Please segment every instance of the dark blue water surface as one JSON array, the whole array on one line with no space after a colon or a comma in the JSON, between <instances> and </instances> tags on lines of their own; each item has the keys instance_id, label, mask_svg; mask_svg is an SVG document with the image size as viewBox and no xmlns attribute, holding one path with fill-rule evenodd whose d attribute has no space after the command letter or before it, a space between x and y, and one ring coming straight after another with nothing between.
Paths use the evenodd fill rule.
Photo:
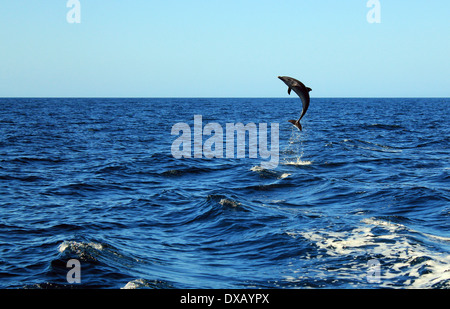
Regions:
<instances>
[{"instance_id":1,"label":"dark blue water surface","mask_svg":"<svg viewBox=\"0 0 450 309\"><path fill-rule=\"evenodd\" d=\"M103 288L406 288L450 288L450 99L312 99L310 108L302 122L304 131L300 132L286 121L297 118L301 108L299 99L9 99L0 99L0 288L41 288L64 287ZM261 168L262 158L173 158L171 145L179 135L171 135L172 125L182 121L193 128L194 115L202 115L203 124L218 123L225 129L226 123L279 123L280 159L274 170ZM66 262L76 258L81 264L81 283L68 283Z\"/></svg>"}]
</instances>

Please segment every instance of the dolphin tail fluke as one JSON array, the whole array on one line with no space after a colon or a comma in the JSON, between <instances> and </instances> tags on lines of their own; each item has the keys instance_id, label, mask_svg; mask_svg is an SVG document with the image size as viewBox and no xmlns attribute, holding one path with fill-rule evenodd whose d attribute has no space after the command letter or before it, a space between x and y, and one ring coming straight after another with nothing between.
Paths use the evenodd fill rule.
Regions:
<instances>
[{"instance_id":1,"label":"dolphin tail fluke","mask_svg":"<svg viewBox=\"0 0 450 309\"><path fill-rule=\"evenodd\" d=\"M302 131L302 127L299 121L293 120L288 120L288 121L298 128L301 132Z\"/></svg>"}]
</instances>

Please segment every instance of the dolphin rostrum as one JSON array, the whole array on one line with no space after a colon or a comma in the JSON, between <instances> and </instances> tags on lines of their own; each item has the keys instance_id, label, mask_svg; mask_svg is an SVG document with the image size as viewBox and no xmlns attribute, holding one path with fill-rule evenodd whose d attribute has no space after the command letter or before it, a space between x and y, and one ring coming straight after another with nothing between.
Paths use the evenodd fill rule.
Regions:
<instances>
[{"instance_id":1,"label":"dolphin rostrum","mask_svg":"<svg viewBox=\"0 0 450 309\"><path fill-rule=\"evenodd\" d=\"M310 98L309 93L312 89L308 87L307 87L301 82L293 78L285 76L278 76L278 78L284 82L288 87L288 94L290 95L292 89L299 96L302 102L302 112L300 117L297 121L295 120L289 120L289 122L296 126L301 132L302 128L302 125L301 127L300 121L305 114L309 106L310 102Z\"/></svg>"}]
</instances>

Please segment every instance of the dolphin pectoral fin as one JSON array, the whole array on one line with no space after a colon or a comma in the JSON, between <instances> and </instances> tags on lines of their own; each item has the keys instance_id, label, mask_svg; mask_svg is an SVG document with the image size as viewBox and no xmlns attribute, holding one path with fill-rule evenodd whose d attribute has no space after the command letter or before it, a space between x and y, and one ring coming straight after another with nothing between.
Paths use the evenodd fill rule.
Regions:
<instances>
[{"instance_id":1,"label":"dolphin pectoral fin","mask_svg":"<svg viewBox=\"0 0 450 309\"><path fill-rule=\"evenodd\" d=\"M288 94L290 95L292 88L289 87L288 90Z\"/></svg>"},{"instance_id":2,"label":"dolphin pectoral fin","mask_svg":"<svg viewBox=\"0 0 450 309\"><path fill-rule=\"evenodd\" d=\"M287 121L293 124L293 125L297 127L300 131L302 131L302 127L299 121L293 120L289 120Z\"/></svg>"}]
</instances>

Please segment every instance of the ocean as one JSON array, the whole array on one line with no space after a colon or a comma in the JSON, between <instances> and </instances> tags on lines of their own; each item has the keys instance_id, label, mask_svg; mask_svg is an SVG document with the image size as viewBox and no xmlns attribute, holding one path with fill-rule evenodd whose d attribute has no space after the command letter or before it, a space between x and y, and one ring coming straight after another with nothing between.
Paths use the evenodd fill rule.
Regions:
<instances>
[{"instance_id":1,"label":"ocean","mask_svg":"<svg viewBox=\"0 0 450 309\"><path fill-rule=\"evenodd\" d=\"M297 98L4 98L0 102L0 289L78 288L95 289L292 289L300 288L335 289L421 288L436 289L450 288L450 98L312 98L310 108L302 120L303 132L286 121L298 118L302 105ZM198 142L194 138L195 115L201 115L201 130L212 124L225 131L226 123L268 125L268 151L274 144L270 137L278 137L277 167L265 169L260 145L256 157L250 157L251 144L247 143L245 157L233 156L224 156L206 157L206 153L194 154ZM178 122L191 129L192 143L185 157L174 158L173 143L182 135L171 131ZM210 136L202 132L199 150ZM211 150L221 152L218 141ZM271 124L279 124L276 132Z\"/></svg>"}]
</instances>

